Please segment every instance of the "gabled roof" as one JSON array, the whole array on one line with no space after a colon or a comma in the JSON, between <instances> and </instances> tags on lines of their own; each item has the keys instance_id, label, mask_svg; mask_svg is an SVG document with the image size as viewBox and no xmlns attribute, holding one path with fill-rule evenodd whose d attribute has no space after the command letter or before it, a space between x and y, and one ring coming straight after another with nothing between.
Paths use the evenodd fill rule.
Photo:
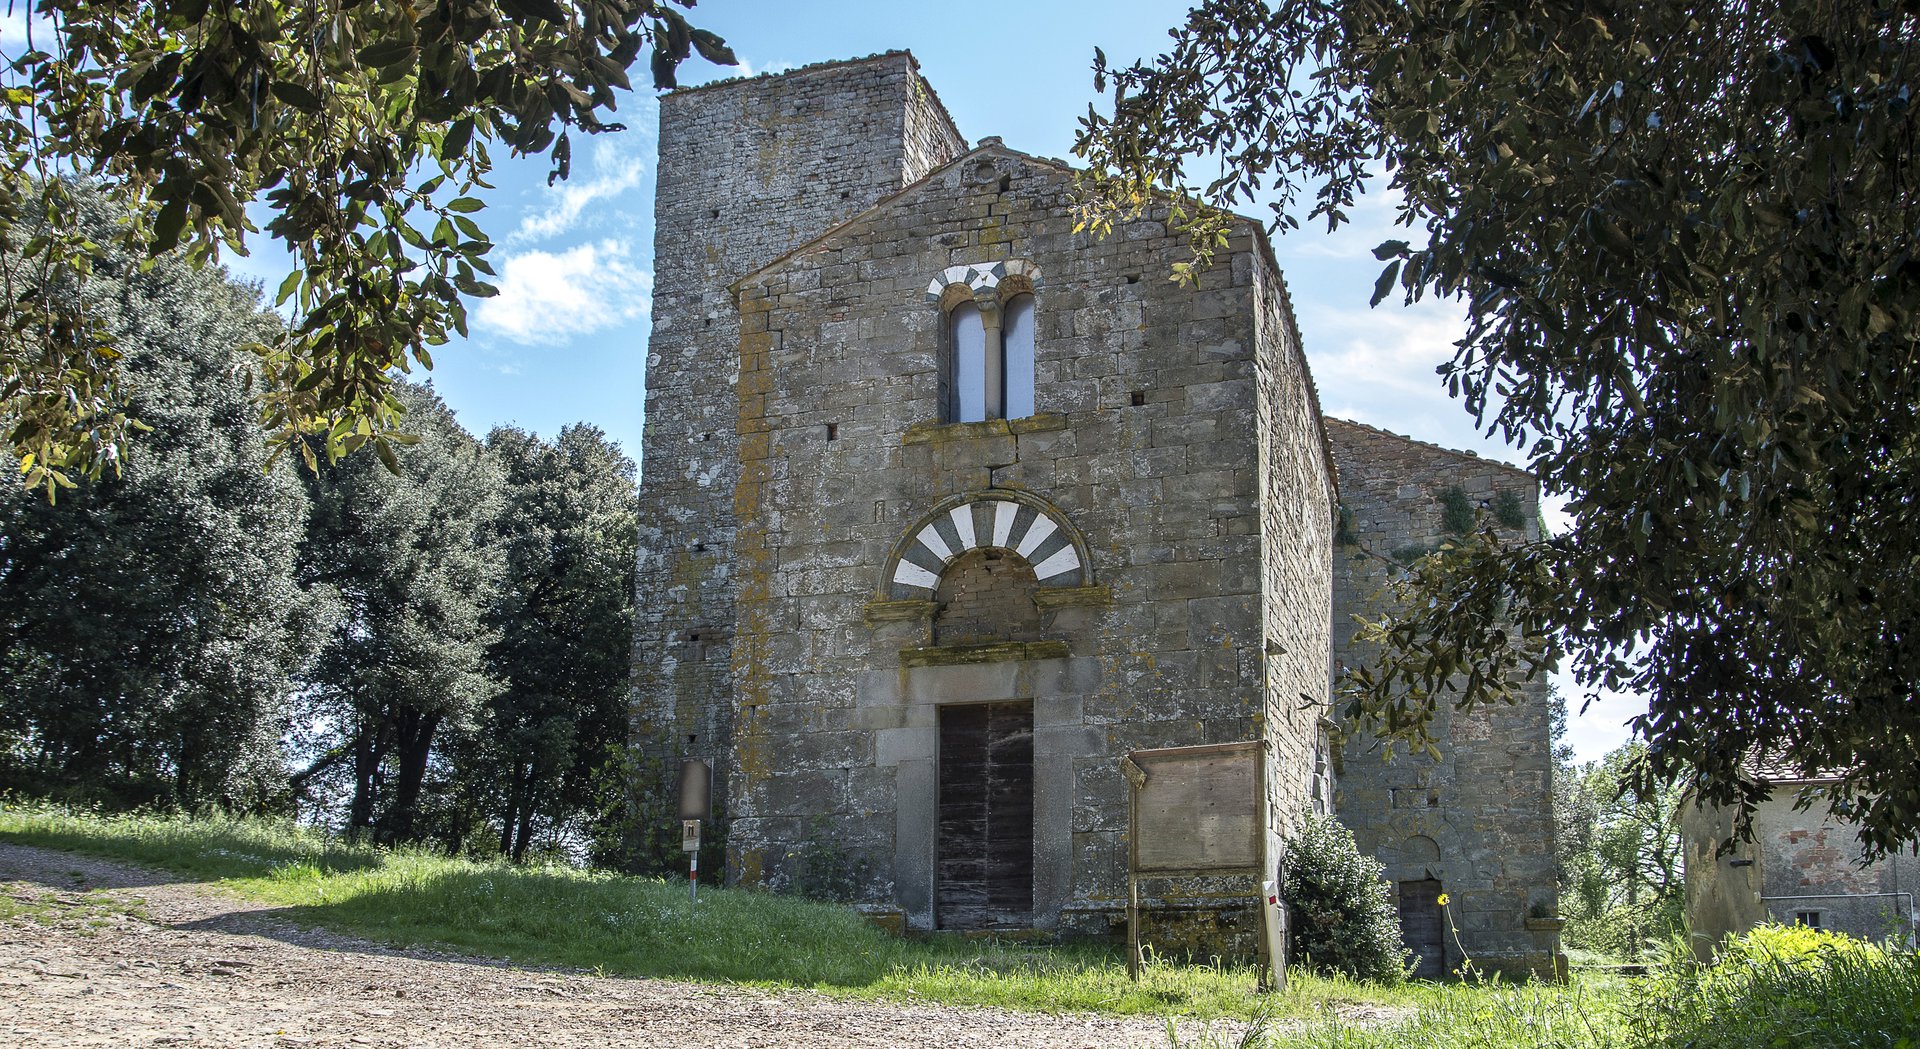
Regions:
<instances>
[{"instance_id":1,"label":"gabled roof","mask_svg":"<svg viewBox=\"0 0 1920 1049\"><path fill-rule=\"evenodd\" d=\"M1537 476L1525 468L1499 460L1484 457L1473 451L1454 449L1424 441L1356 421L1326 416L1327 423L1361 430L1445 455L1457 459L1494 467L1526 478L1537 483Z\"/></svg>"},{"instance_id":2,"label":"gabled roof","mask_svg":"<svg viewBox=\"0 0 1920 1049\"><path fill-rule=\"evenodd\" d=\"M1007 147L998 136L988 136L971 149L928 171L925 175L877 201L872 205L742 276L728 286L737 298L742 288L777 271L797 259L833 241L957 167L986 155L1004 156L1051 169L1071 177L1078 169L1058 159L1038 156ZM1321 450L1330 488L1338 499L1338 476L1317 385L1308 366L1291 295L1264 226L1257 220L1230 212L1241 230L1249 235L1256 252L1277 279L1283 321L1296 351L1301 355L1309 402L1315 418L1320 421Z\"/></svg>"},{"instance_id":3,"label":"gabled roof","mask_svg":"<svg viewBox=\"0 0 1920 1049\"><path fill-rule=\"evenodd\" d=\"M920 178L885 196L866 209L855 214L744 275L728 286L735 294L745 285L834 240L932 182L954 168L971 160L991 154L996 154L1052 168L1064 174L1072 174L1074 169L1059 160L1029 154L1004 146L998 137L987 137L973 148L930 170Z\"/></svg>"},{"instance_id":4,"label":"gabled roof","mask_svg":"<svg viewBox=\"0 0 1920 1049\"><path fill-rule=\"evenodd\" d=\"M1809 772L1795 766L1781 756L1767 757L1755 755L1741 761L1741 770L1744 775L1756 781L1772 786L1797 786L1831 784L1839 782L1844 776L1837 770L1817 770Z\"/></svg>"}]
</instances>

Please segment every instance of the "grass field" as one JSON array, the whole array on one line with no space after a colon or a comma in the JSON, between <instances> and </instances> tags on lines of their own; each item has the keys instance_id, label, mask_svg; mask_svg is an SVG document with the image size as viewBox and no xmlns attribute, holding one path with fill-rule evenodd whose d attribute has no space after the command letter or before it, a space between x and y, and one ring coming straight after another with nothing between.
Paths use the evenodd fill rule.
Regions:
<instances>
[{"instance_id":1,"label":"grass field","mask_svg":"<svg viewBox=\"0 0 1920 1049\"><path fill-rule=\"evenodd\" d=\"M1287 1049L1852 1049L1920 1049L1920 957L1803 930L1760 929L1709 969L1676 952L1646 980L1581 977L1566 985L1466 981L1384 987L1294 973L1285 995L1258 995L1253 970L1154 959L1136 985L1116 950L953 938L905 939L885 935L845 908L748 891L703 889L698 907L690 906L683 883L575 870L473 862L430 853L351 846L287 823L252 820L78 815L46 806L0 806L0 840L98 855L175 872L284 909L284 918L398 945L433 946L530 965L818 991L842 996L1045 1010L1256 1020L1256 1037L1245 1043L1188 1034L1180 1049L1267 1045ZM1344 1023L1335 1010L1342 1005L1395 1006L1405 1018L1368 1027ZM32 908L0 898L0 918L34 919Z\"/></svg>"},{"instance_id":2,"label":"grass field","mask_svg":"<svg viewBox=\"0 0 1920 1049\"><path fill-rule=\"evenodd\" d=\"M1256 994L1254 969L1151 960L1138 985L1128 979L1120 952L1100 947L1065 947L955 938L903 939L884 934L847 909L758 892L703 888L697 908L689 904L684 883L576 870L475 862L424 852L351 846L292 824L257 820L75 815L49 807L0 807L0 840L98 855L188 875L252 899L283 906L285 919L399 945L430 945L537 966L564 966L623 976L650 976L812 989L840 995L997 1006L1029 1010L1245 1018L1267 1008L1285 1016L1319 1015L1328 1006L1349 1003L1412 1006L1433 992L1417 986L1387 988L1299 974L1284 997Z\"/></svg>"}]
</instances>

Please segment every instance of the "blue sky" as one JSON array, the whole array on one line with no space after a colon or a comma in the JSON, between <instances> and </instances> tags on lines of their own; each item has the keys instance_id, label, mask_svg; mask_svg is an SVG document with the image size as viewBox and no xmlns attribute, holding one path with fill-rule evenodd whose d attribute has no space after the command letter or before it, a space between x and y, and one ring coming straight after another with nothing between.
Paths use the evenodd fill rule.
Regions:
<instances>
[{"instance_id":1,"label":"blue sky","mask_svg":"<svg viewBox=\"0 0 1920 1049\"><path fill-rule=\"evenodd\" d=\"M501 295L474 307L472 340L438 353L431 380L472 431L510 422L548 435L574 421L600 426L635 458L639 455L651 272L656 103L646 90L623 98L620 115L630 129L576 145L572 179L549 188L544 162L501 158L482 221L495 240ZM765 0L710 0L693 10L694 22L725 37L753 74L900 48L910 50L968 139L1000 135L1008 146L1038 155L1068 158L1078 115L1094 100L1089 66L1096 45L1117 63L1156 53L1188 5L1164 0L1107 0L1096 4L979 0L961 7L869 2L798 4ZM1481 436L1464 410L1446 396L1434 373L1464 329L1461 308L1451 303L1366 305L1379 267L1370 249L1394 235L1391 202L1375 196L1354 213L1354 224L1334 237L1312 229L1280 237L1274 247L1289 282L1311 367L1327 412L1453 448L1514 462L1511 451ZM1576 700L1571 739L1581 760L1596 758L1625 739L1622 721L1645 707L1633 697L1607 697L1581 715ZM284 257L263 243L251 259L230 259L234 271L276 287L285 270ZM740 74L695 60L681 68L688 84Z\"/></svg>"}]
</instances>

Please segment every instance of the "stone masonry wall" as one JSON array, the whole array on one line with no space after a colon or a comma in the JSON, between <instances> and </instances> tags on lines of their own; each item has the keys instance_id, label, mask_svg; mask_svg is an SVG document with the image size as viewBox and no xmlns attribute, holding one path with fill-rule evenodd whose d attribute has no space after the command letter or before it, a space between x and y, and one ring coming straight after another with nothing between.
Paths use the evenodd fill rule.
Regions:
<instances>
[{"instance_id":1,"label":"stone masonry wall","mask_svg":"<svg viewBox=\"0 0 1920 1049\"><path fill-rule=\"evenodd\" d=\"M1041 639L1041 616L1036 600L1037 583L1031 565L1015 553L999 549L983 549L966 554L943 572L937 594L933 622L934 645L968 645Z\"/></svg>"},{"instance_id":2,"label":"stone masonry wall","mask_svg":"<svg viewBox=\"0 0 1920 1049\"><path fill-rule=\"evenodd\" d=\"M1435 730L1442 755L1438 761L1402 753L1391 763L1384 762L1377 742L1360 732L1347 742L1339 769L1336 808L1363 850L1382 860L1390 883L1434 878L1451 899L1448 916L1458 930L1458 943L1446 936L1447 968L1461 964L1461 946L1482 968L1549 972L1559 945L1550 918L1558 915L1551 807L1551 714L1545 679L1529 685L1524 702L1458 714L1443 706ZM1401 563L1434 548L1463 522L1477 528L1491 526L1516 538L1537 535L1539 488L1533 477L1513 467L1438 448L1358 424L1330 419L1325 422L1337 463L1344 525L1335 557L1334 644L1336 670L1374 657L1355 637L1354 614L1377 616L1383 608L1387 584Z\"/></svg>"},{"instance_id":3,"label":"stone masonry wall","mask_svg":"<svg viewBox=\"0 0 1920 1049\"><path fill-rule=\"evenodd\" d=\"M728 286L740 276L864 209L966 147L906 53L893 54L674 92L661 100L654 295L648 355L634 654L634 727L636 744L666 772L681 755L723 757L733 716L730 669L734 623L732 550L737 463L738 315Z\"/></svg>"},{"instance_id":4,"label":"stone masonry wall","mask_svg":"<svg viewBox=\"0 0 1920 1049\"><path fill-rule=\"evenodd\" d=\"M934 924L936 711L945 703L1031 700L1034 711L1035 923L1104 934L1124 904L1126 796L1117 761L1132 749L1252 739L1269 719L1267 685L1326 682L1325 624L1264 615L1262 593L1303 593L1323 617L1328 583L1311 524L1263 541L1262 494L1325 511L1324 473L1318 440L1295 441L1304 395L1277 376L1300 365L1290 345L1261 339L1252 242L1242 241L1191 290L1164 279L1187 245L1157 221L1134 222L1103 241L1071 232L1068 173L1050 163L990 146L967 156L892 201L740 285L738 626L732 658L741 698L732 789L732 862L741 880L778 888L789 880L787 857L826 814L826 834L852 870L870 872L861 897L923 929ZM944 508L987 495L1043 506L1083 537L1088 560L1079 585L1037 589L1042 639L970 654L933 645L934 601L889 597L891 564L906 535ZM939 392L945 323L927 288L953 266L1026 262L1036 298L1036 416L1021 420L942 425ZM1264 357L1272 360L1283 431L1262 431L1255 383ZM1268 623L1303 634L1267 650ZM1306 767L1311 755L1282 755L1286 768Z\"/></svg>"},{"instance_id":5,"label":"stone masonry wall","mask_svg":"<svg viewBox=\"0 0 1920 1049\"><path fill-rule=\"evenodd\" d=\"M1271 742L1269 777L1273 786L1273 826L1283 837L1297 828L1311 808L1312 779L1320 719L1329 701L1334 523L1333 479L1319 407L1300 347L1284 282L1262 255L1250 252L1246 257L1255 269L1255 308L1260 319L1257 379L1261 492L1265 734Z\"/></svg>"},{"instance_id":6,"label":"stone masonry wall","mask_svg":"<svg viewBox=\"0 0 1920 1049\"><path fill-rule=\"evenodd\" d=\"M1733 834L1732 809L1689 806L1683 810L1683 835L1686 839L1688 916L1696 950L1704 957L1726 934L1742 932L1763 920L1792 924L1810 914L1819 926L1874 940L1890 936L1911 945L1915 934L1915 908L1920 899L1920 850L1908 849L1863 866L1857 830L1832 814L1819 799L1803 810L1797 806L1803 783L1782 783L1753 812L1753 841L1740 843L1724 855L1718 846Z\"/></svg>"}]
</instances>

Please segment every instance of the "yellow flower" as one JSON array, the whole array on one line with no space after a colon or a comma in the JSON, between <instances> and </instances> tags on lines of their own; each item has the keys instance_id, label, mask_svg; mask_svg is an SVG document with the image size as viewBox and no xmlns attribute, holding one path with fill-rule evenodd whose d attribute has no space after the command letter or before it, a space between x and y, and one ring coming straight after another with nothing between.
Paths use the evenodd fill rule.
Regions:
<instances>
[{"instance_id":1,"label":"yellow flower","mask_svg":"<svg viewBox=\"0 0 1920 1049\"><path fill-rule=\"evenodd\" d=\"M1449 895L1445 893L1440 893L1437 898L1437 904L1442 907L1449 905Z\"/></svg>"}]
</instances>

